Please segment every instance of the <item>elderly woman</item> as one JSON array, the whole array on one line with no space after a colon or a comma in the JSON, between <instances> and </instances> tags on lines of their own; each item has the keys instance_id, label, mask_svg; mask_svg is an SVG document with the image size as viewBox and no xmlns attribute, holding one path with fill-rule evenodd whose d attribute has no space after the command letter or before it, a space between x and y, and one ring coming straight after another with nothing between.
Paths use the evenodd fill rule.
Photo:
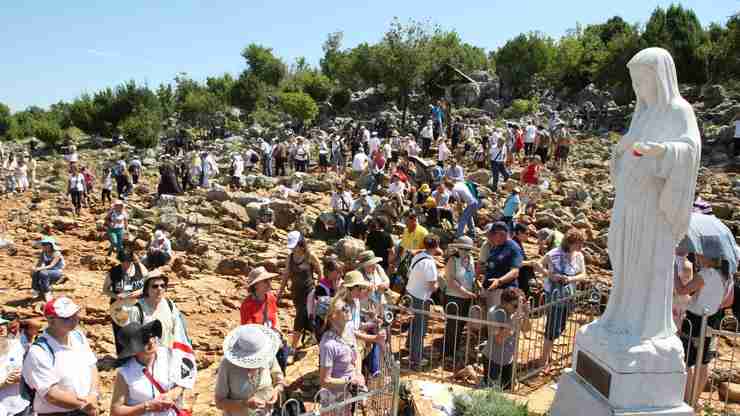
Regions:
<instances>
[{"instance_id":1,"label":"elderly woman","mask_svg":"<svg viewBox=\"0 0 740 416\"><path fill-rule=\"evenodd\" d=\"M452 251L452 255L448 258L445 268L447 303L444 310L446 314L467 317L472 301L478 297L475 291L475 264L472 253L475 247L473 241L470 237L464 236L457 239L448 246ZM454 358L461 343L461 338L464 322L454 319L448 319L445 328L445 338L447 342L444 348L446 358Z\"/></svg>"},{"instance_id":2,"label":"elderly woman","mask_svg":"<svg viewBox=\"0 0 740 416\"><path fill-rule=\"evenodd\" d=\"M143 324L151 322L155 320L159 320L162 326L162 334L160 338L161 345L171 348L174 342L190 345L190 341L187 335L187 330L184 318L179 310L170 299L165 296L169 283L169 278L157 270L149 272L144 282L142 292L142 298L138 300L131 316L131 321Z\"/></svg>"},{"instance_id":3,"label":"elderly woman","mask_svg":"<svg viewBox=\"0 0 740 416\"><path fill-rule=\"evenodd\" d=\"M51 285L58 281L62 276L63 270L65 266L65 261L55 240L51 237L45 237L40 242L42 250L37 263L31 274L32 280L32 288L34 298L41 296L46 301L51 300L52 296L51 289Z\"/></svg>"},{"instance_id":4,"label":"elderly woman","mask_svg":"<svg viewBox=\"0 0 740 416\"><path fill-rule=\"evenodd\" d=\"M360 354L353 332L345 330L352 324L353 316L353 308L341 297L337 296L332 301L327 316L327 327L322 337L319 348L320 360L319 380L321 387L331 393L335 401L340 401L347 398L350 389L364 388L365 382L358 364ZM350 408L340 414L351 414Z\"/></svg>"},{"instance_id":5,"label":"elderly woman","mask_svg":"<svg viewBox=\"0 0 740 416\"><path fill-rule=\"evenodd\" d=\"M273 331L262 325L243 325L233 330L226 338L223 345L224 357L219 365L215 390L215 406L222 411L224 416L242 416L269 415L285 386L282 373L275 356L280 344L279 336Z\"/></svg>"},{"instance_id":6,"label":"elderly woman","mask_svg":"<svg viewBox=\"0 0 740 416\"><path fill-rule=\"evenodd\" d=\"M118 255L122 255L124 248L123 244L125 233L128 228L128 214L125 209L123 200L119 200L114 201L111 209L105 217L105 225L107 230L107 234L111 245L108 251L109 256L115 248Z\"/></svg>"},{"instance_id":7,"label":"elderly woman","mask_svg":"<svg viewBox=\"0 0 740 416\"><path fill-rule=\"evenodd\" d=\"M385 293L390 287L390 282L386 273L380 264L383 258L376 256L372 250L367 250L360 253L358 257L358 264L357 269L370 284L369 293L369 300L374 307L375 316L381 317L383 313L383 306L386 302Z\"/></svg>"},{"instance_id":8,"label":"elderly woman","mask_svg":"<svg viewBox=\"0 0 740 416\"><path fill-rule=\"evenodd\" d=\"M30 403L28 400L22 397L20 390L20 382L21 372L25 351L20 339L9 334L6 328L7 321L0 317L0 415L7 416L23 416Z\"/></svg>"},{"instance_id":9,"label":"elderly woman","mask_svg":"<svg viewBox=\"0 0 740 416\"><path fill-rule=\"evenodd\" d=\"M290 346L288 352L290 356L294 354L303 331L312 331L312 326L306 306L306 300L309 294L314 287L314 274L318 275L318 281L324 278L323 270L319 259L310 249L308 242L299 231L291 231L287 237L287 248L291 250L283 276L281 286L277 298L282 298L287 281L291 280L291 295L296 312Z\"/></svg>"},{"instance_id":10,"label":"elderly woman","mask_svg":"<svg viewBox=\"0 0 740 416\"><path fill-rule=\"evenodd\" d=\"M176 416L178 408L182 406L182 397L187 385L182 382L180 369L172 370L171 366L179 364L177 360L173 360L171 350L160 345L159 340L162 336L163 326L157 319L144 325L137 323L131 323L121 329L120 334L124 347L119 356L120 367L117 372L111 402L111 416L141 415L146 416Z\"/></svg>"},{"instance_id":11,"label":"elderly woman","mask_svg":"<svg viewBox=\"0 0 740 416\"><path fill-rule=\"evenodd\" d=\"M547 372L554 340L561 336L566 327L568 316L570 312L570 305L560 300L575 294L576 284L587 279L585 261L582 251L585 237L582 231L574 228L567 232L559 247L550 250L541 261L541 266L546 272L544 283L545 303L557 302L547 309L547 317L545 327L545 338L542 355L540 362Z\"/></svg>"}]
</instances>

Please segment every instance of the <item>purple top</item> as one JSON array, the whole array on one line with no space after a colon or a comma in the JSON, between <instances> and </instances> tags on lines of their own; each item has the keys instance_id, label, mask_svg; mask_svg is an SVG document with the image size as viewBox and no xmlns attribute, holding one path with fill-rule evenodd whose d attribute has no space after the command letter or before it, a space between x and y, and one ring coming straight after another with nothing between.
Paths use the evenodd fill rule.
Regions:
<instances>
[{"instance_id":1,"label":"purple top","mask_svg":"<svg viewBox=\"0 0 740 416\"><path fill-rule=\"evenodd\" d=\"M331 372L330 376L333 378L347 378L353 376L355 358L356 356L355 348L349 343L343 340L331 330L327 330L323 335L320 344L320 367L325 368L331 368Z\"/></svg>"}]
</instances>

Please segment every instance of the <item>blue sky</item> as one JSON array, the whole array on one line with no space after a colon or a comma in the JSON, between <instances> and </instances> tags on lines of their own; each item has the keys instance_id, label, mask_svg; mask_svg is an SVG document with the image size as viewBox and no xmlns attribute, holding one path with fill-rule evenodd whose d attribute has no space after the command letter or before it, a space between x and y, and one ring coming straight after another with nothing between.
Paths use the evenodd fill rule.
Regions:
<instances>
[{"instance_id":1,"label":"blue sky","mask_svg":"<svg viewBox=\"0 0 740 416\"><path fill-rule=\"evenodd\" d=\"M4 0L0 6L0 101L17 111L32 105L46 106L60 100L71 100L84 91L91 92L132 79L156 86L162 82L170 82L178 72L186 72L195 79L202 80L207 76L227 72L238 74L245 66L239 52L252 41L271 47L289 64L302 55L316 65L322 55L321 46L329 32L344 31L344 47L350 47L364 41L373 42L379 40L393 18L424 20L429 19L447 29L456 29L465 41L491 51L519 33L535 30L557 37L577 24L601 23L613 15L619 15L629 22L645 22L656 5L667 7L672 1L654 0L506 0L437 1L433 0L377 0L367 3L355 0L274 1L254 0L182 0L176 1L128 0L124 1L92 0L59 1L55 0L20 1ZM693 9L705 27L711 22L723 22L740 8L738 0L691 0L679 2Z\"/></svg>"}]
</instances>

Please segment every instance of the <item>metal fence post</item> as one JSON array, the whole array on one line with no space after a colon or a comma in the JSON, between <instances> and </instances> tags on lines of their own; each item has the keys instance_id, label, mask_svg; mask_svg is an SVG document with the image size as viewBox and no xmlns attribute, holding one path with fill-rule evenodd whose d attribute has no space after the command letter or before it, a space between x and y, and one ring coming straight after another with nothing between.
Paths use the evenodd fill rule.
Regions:
<instances>
[{"instance_id":1,"label":"metal fence post","mask_svg":"<svg viewBox=\"0 0 740 416\"><path fill-rule=\"evenodd\" d=\"M395 416L398 414L400 397L400 362L393 361L392 376L392 381L393 385L392 388L393 392L392 403L391 416Z\"/></svg>"},{"instance_id":2,"label":"metal fence post","mask_svg":"<svg viewBox=\"0 0 740 416\"><path fill-rule=\"evenodd\" d=\"M705 345L705 338L707 330L707 325L708 315L702 313L702 318L699 337L698 348L696 352L696 363L694 367L691 394L691 401L690 405L695 408L701 392L698 391L701 377L699 376L703 365L702 360L704 349L709 347ZM690 339L688 344L691 346L693 340Z\"/></svg>"}]
</instances>

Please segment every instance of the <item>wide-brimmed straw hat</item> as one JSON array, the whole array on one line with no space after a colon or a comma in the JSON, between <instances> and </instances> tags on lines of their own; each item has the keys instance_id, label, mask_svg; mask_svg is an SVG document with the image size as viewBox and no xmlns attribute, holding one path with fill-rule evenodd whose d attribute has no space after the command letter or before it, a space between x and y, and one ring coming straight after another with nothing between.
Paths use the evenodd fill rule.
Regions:
<instances>
[{"instance_id":1,"label":"wide-brimmed straw hat","mask_svg":"<svg viewBox=\"0 0 740 416\"><path fill-rule=\"evenodd\" d=\"M374 265L382 262L382 258L376 256L372 250L366 250L360 253L357 260L359 264L358 263L357 269L361 269L367 266Z\"/></svg>"},{"instance_id":2,"label":"wide-brimmed straw hat","mask_svg":"<svg viewBox=\"0 0 740 416\"><path fill-rule=\"evenodd\" d=\"M138 302L138 298L131 297L133 298L125 298L119 299L112 303L109 310L109 314L113 322L120 327L124 327L130 323L131 312L136 308L136 303Z\"/></svg>"},{"instance_id":3,"label":"wide-brimmed straw hat","mask_svg":"<svg viewBox=\"0 0 740 416\"><path fill-rule=\"evenodd\" d=\"M364 287L369 287L370 284L359 271L354 270L345 274L343 282L341 287L348 288L352 288L357 286Z\"/></svg>"},{"instance_id":4,"label":"wide-brimmed straw hat","mask_svg":"<svg viewBox=\"0 0 740 416\"><path fill-rule=\"evenodd\" d=\"M469 237L463 236L456 239L448 245L448 247L458 249L468 250L472 250L475 248L473 240Z\"/></svg>"},{"instance_id":5,"label":"wide-brimmed straw hat","mask_svg":"<svg viewBox=\"0 0 740 416\"><path fill-rule=\"evenodd\" d=\"M261 368L267 368L273 360L280 345L280 339L277 333L273 330L258 324L248 324L236 328L229 333L225 339L223 345L224 357L232 364L242 368L252 369Z\"/></svg>"},{"instance_id":6,"label":"wide-brimmed straw hat","mask_svg":"<svg viewBox=\"0 0 740 416\"><path fill-rule=\"evenodd\" d=\"M269 280L278 275L275 273L271 273L267 271L264 267L260 266L261 267L254 268L249 274L247 278L246 285L247 289L257 283L262 281Z\"/></svg>"}]
</instances>

